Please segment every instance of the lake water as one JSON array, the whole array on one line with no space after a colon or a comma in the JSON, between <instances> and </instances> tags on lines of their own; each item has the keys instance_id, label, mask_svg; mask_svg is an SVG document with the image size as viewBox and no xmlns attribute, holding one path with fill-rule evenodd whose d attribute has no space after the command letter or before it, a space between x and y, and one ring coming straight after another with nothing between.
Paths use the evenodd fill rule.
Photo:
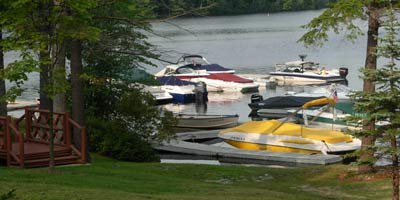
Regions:
<instances>
[{"instance_id":1,"label":"lake water","mask_svg":"<svg viewBox=\"0 0 400 200\"><path fill-rule=\"evenodd\" d=\"M149 34L149 41L154 44L162 55L163 59L175 62L183 53L198 54L203 55L211 62L235 69L237 73L254 74L266 74L274 68L274 64L298 59L298 54L308 54L307 60L319 62L321 66L336 68L343 67L349 68L349 87L356 89L362 89L362 82L358 77L358 70L364 66L366 43L366 37L360 37L354 44L345 40L344 36L332 34L328 42L326 42L323 48L306 48L301 44L296 42L305 31L300 26L305 24L323 12L319 11L291 12L234 16L204 17L172 20L167 23L161 23L153 24L154 34ZM240 122L251 120L248 116L250 110L246 104L249 103L251 94L231 93L224 93L220 94L210 94L207 106L197 106L193 104L183 105L167 105L170 109L183 112L192 112L219 114L240 114ZM19 99L34 100L38 95L39 77L34 73L26 83L27 92ZM261 88L260 93L265 97L280 94L287 90L302 90L302 88L278 88L274 91ZM166 63L155 61L159 68L148 67L147 72L154 73L159 71ZM7 53L5 63L10 62L18 57L16 53ZM358 23L366 30L367 25L364 21Z\"/></svg>"},{"instance_id":2,"label":"lake water","mask_svg":"<svg viewBox=\"0 0 400 200\"><path fill-rule=\"evenodd\" d=\"M348 67L349 71L348 79L350 88L358 90L362 88L362 81L358 78L359 74L358 70L365 65L366 37L362 36L354 43L347 41L343 35L330 34L329 41L321 48L305 48L303 44L296 42L306 31L300 27L323 12L319 11L290 12L233 16L203 17L198 18L178 19L165 23L159 23L152 25L156 34L149 37L150 42L156 45L158 50L163 53L162 59L175 62L183 53L204 55L211 63L217 63L226 67L235 69L238 74L265 74L274 69L274 64L297 60L299 54L307 54L307 60L315 61L328 68ZM250 101L251 94L230 93L214 94L210 93L210 100L206 106L192 104L184 105L167 105L166 107L175 111L195 113L230 114L239 114L241 123L252 119L248 116L250 109L247 105ZM265 97L281 94L288 90L300 91L304 88L279 88L275 91L261 88L260 93ZM153 73L159 71L166 63L156 62L159 68L148 68L148 71ZM367 23L361 21L357 23L367 31Z\"/></svg>"}]
</instances>

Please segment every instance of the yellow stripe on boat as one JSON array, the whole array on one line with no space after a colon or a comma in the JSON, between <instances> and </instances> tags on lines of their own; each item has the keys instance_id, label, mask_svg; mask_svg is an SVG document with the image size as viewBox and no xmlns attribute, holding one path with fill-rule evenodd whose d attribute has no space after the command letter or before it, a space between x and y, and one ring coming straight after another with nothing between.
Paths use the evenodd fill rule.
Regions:
<instances>
[{"instance_id":1,"label":"yellow stripe on boat","mask_svg":"<svg viewBox=\"0 0 400 200\"><path fill-rule=\"evenodd\" d=\"M282 140L279 142L287 143L302 144L314 144L314 142L303 140Z\"/></svg>"},{"instance_id":2,"label":"yellow stripe on boat","mask_svg":"<svg viewBox=\"0 0 400 200\"><path fill-rule=\"evenodd\" d=\"M253 150L265 150L279 152L291 152L295 153L316 154L321 154L321 151L317 151L302 149L287 147L277 146L261 144L252 143L237 141L230 140L226 140L227 143L240 149Z\"/></svg>"},{"instance_id":3,"label":"yellow stripe on boat","mask_svg":"<svg viewBox=\"0 0 400 200\"><path fill-rule=\"evenodd\" d=\"M221 134L229 132L257 133L260 134L269 134L291 136L299 136L305 138L321 141L325 141L327 143L331 143L331 144L343 142L352 142L352 135L346 135L339 131L330 130L304 127L300 125L292 123L285 122L281 122L277 120L269 120L267 121L253 121L247 122L239 126L223 130L219 133Z\"/></svg>"}]
</instances>

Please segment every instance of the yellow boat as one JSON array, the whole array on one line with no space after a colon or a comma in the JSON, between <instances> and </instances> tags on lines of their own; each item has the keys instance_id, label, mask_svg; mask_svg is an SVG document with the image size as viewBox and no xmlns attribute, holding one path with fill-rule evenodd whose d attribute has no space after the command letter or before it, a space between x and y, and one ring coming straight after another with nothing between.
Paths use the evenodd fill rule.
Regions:
<instances>
[{"instance_id":1,"label":"yellow boat","mask_svg":"<svg viewBox=\"0 0 400 200\"><path fill-rule=\"evenodd\" d=\"M269 120L267 121L250 121L239 126L224 130L219 133L219 137L223 139L227 143L241 149L254 150L266 150L282 152L314 153L331 154L338 154L356 150L361 148L361 141L358 139L339 131L304 127L304 126L297 124L275 120Z\"/></svg>"}]
</instances>

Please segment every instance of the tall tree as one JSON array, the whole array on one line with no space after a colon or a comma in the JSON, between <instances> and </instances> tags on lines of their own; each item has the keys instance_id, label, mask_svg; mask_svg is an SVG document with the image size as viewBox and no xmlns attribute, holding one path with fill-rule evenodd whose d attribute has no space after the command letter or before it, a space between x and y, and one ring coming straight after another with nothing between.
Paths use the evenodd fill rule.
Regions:
<instances>
[{"instance_id":1,"label":"tall tree","mask_svg":"<svg viewBox=\"0 0 400 200\"><path fill-rule=\"evenodd\" d=\"M84 104L85 106L84 95L84 87L82 77L83 73L82 56L82 44L81 40L75 39L71 41L71 90L72 94L71 95L73 104L72 105L72 119L74 120L82 126L85 126L85 111ZM73 141L75 146L80 150L81 148L81 137L79 131L74 129L73 132ZM87 157L90 161L89 148L85 148L87 149L86 155L87 153L86 159Z\"/></svg>"},{"instance_id":2,"label":"tall tree","mask_svg":"<svg viewBox=\"0 0 400 200\"><path fill-rule=\"evenodd\" d=\"M3 39L3 35L1 25L0 28L0 71L4 70L4 54L3 47L1 43ZM0 100L0 116L6 116L7 114L7 104L6 99L2 99L4 100ZM5 80L1 78L0 79L0 96L3 96L3 98L6 94ZM1 11L1 7L0 5L0 9Z\"/></svg>"},{"instance_id":3,"label":"tall tree","mask_svg":"<svg viewBox=\"0 0 400 200\"><path fill-rule=\"evenodd\" d=\"M379 142L374 146L382 155L390 155L392 160L392 185L393 191L392 200L399 200L399 148L397 143L397 139L400 135L400 116L399 112L400 106L400 70L396 64L400 59L400 40L397 38L400 31L400 24L395 15L391 8L388 14L388 21L382 24L385 31L384 36L379 37L379 45L376 56L386 58L389 63L377 69L362 69L363 79L369 81L377 87L375 92L365 91L355 92L352 96L360 100L356 102L356 110L359 111L369 110L368 115L354 117L357 121L362 119L370 124L380 124L371 131L356 131L357 135L368 136L374 136Z\"/></svg>"},{"instance_id":4,"label":"tall tree","mask_svg":"<svg viewBox=\"0 0 400 200\"><path fill-rule=\"evenodd\" d=\"M346 37L352 41L359 36L364 34L361 29L354 22L355 20L362 19L368 19L367 46L365 64L365 69L375 70L377 61L376 54L378 41L377 40L380 23L380 19L384 9L385 9L390 5L390 1L380 0L339 0L326 10L319 16L314 19L304 27L309 31L298 40L308 45L315 45L322 46L323 42L328 40L328 32L332 31L337 34L344 30L348 31ZM362 138L362 152L360 158L363 164L359 168L360 171L368 171L372 170L372 163L370 161L373 156L373 152L370 147L375 144L374 136L370 135ZM366 92L374 92L375 88L370 80L364 80L363 89ZM374 124L364 120L363 128L368 131L374 131Z\"/></svg>"}]
</instances>

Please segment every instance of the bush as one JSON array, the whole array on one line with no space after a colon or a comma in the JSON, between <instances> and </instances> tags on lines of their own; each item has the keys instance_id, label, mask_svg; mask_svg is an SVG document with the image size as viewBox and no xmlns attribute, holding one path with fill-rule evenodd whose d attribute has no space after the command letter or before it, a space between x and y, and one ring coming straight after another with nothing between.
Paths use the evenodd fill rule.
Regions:
<instances>
[{"instance_id":1,"label":"bush","mask_svg":"<svg viewBox=\"0 0 400 200\"><path fill-rule=\"evenodd\" d=\"M170 112L165 112L161 116L161 111L154 106L155 102L153 97L147 93L143 93L140 89L130 88L125 88L122 90L114 90L111 92L120 91L122 93L113 95L114 100L110 102L109 107L102 110L97 106L87 114L87 125L89 139L90 151L95 152L120 160L142 162L159 161L158 157L153 150L151 146L152 143L158 143L164 140L167 140L175 135L174 131L171 127L177 122ZM91 99L99 104L100 97ZM106 97L106 94L101 97Z\"/></svg>"},{"instance_id":2,"label":"bush","mask_svg":"<svg viewBox=\"0 0 400 200\"><path fill-rule=\"evenodd\" d=\"M94 118L93 117L88 119L87 126L88 124L90 151L94 152L120 160L139 162L153 162L159 161L159 157L155 153L149 143L145 141L136 134L129 131L119 123L113 120L105 120Z\"/></svg>"}]
</instances>

